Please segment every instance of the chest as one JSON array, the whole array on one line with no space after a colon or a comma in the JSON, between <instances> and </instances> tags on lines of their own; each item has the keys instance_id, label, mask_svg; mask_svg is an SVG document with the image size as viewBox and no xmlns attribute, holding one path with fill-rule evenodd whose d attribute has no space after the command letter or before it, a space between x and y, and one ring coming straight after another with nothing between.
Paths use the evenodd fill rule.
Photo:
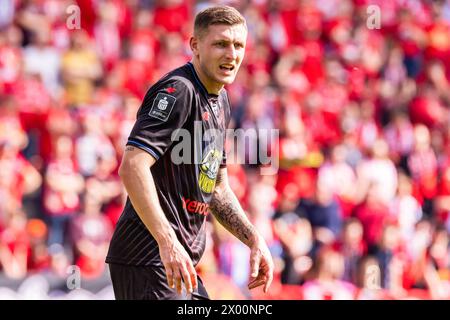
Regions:
<instances>
[{"instance_id":1,"label":"chest","mask_svg":"<svg viewBox=\"0 0 450 320\"><path fill-rule=\"evenodd\" d=\"M195 121L198 122L198 126L201 122L201 126L204 131L210 130L214 130L225 131L226 127L228 110L229 106L221 97L213 98L200 95L197 98L197 107L195 113Z\"/></svg>"}]
</instances>

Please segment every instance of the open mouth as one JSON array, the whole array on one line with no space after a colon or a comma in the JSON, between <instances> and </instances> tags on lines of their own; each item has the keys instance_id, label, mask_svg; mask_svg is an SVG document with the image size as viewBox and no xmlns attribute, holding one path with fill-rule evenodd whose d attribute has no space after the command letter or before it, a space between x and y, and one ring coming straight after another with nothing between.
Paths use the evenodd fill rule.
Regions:
<instances>
[{"instance_id":1,"label":"open mouth","mask_svg":"<svg viewBox=\"0 0 450 320\"><path fill-rule=\"evenodd\" d=\"M220 69L223 70L229 71L233 71L235 67L232 65L220 65Z\"/></svg>"}]
</instances>

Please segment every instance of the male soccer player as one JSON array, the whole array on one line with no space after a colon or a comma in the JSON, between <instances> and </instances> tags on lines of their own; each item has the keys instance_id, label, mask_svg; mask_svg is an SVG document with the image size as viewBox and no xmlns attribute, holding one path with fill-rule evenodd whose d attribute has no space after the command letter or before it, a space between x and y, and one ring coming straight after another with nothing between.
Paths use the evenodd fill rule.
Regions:
<instances>
[{"instance_id":1,"label":"male soccer player","mask_svg":"<svg viewBox=\"0 0 450 320\"><path fill-rule=\"evenodd\" d=\"M112 238L106 261L109 265L116 299L209 299L208 295L194 267L199 261L205 248L205 219L209 212L229 231L251 249L250 259L251 277L248 285L250 289L263 285L266 293L271 283L273 275L273 262L265 241L249 221L228 184L226 162L223 150L223 140L230 117L229 101L224 86L233 82L244 56L247 33L246 21L236 9L226 6L207 8L195 17L194 33L189 42L194 55L191 62L170 72L149 89L137 114L137 120L129 137L119 172L128 194L127 201ZM203 132L213 128L221 136L202 140L199 161L176 163L172 160L177 144L171 136L176 129L184 129L194 139L194 130L199 123ZM200 149L193 144L191 150L195 153Z\"/></svg>"}]
</instances>

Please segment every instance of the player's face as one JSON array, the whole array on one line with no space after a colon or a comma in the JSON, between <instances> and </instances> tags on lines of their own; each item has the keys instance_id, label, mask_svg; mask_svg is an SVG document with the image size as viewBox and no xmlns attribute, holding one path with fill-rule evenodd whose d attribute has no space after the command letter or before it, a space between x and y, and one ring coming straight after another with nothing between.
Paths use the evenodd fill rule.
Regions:
<instances>
[{"instance_id":1,"label":"player's face","mask_svg":"<svg viewBox=\"0 0 450 320\"><path fill-rule=\"evenodd\" d=\"M209 91L210 88L221 88L227 84L231 84L234 80L244 57L247 34L246 28L243 24L230 26L228 25L211 25L203 36L199 39L193 41L197 43L192 46L195 57L198 59L202 81L206 82L205 85Z\"/></svg>"}]
</instances>

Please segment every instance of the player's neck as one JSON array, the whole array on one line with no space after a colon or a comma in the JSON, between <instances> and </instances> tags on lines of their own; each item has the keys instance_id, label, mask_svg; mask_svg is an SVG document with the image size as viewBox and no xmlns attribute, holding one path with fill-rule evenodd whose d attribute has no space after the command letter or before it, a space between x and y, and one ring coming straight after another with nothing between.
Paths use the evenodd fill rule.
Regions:
<instances>
[{"instance_id":1,"label":"player's neck","mask_svg":"<svg viewBox=\"0 0 450 320\"><path fill-rule=\"evenodd\" d=\"M194 67L196 73L199 79L203 85L206 89L209 95L210 94L219 95L220 92L224 86L223 84L219 84L210 80L202 71L197 60L193 59L192 60L191 62Z\"/></svg>"}]
</instances>

